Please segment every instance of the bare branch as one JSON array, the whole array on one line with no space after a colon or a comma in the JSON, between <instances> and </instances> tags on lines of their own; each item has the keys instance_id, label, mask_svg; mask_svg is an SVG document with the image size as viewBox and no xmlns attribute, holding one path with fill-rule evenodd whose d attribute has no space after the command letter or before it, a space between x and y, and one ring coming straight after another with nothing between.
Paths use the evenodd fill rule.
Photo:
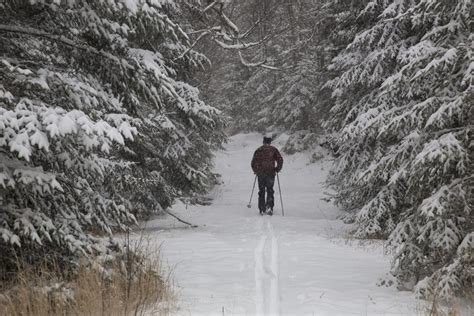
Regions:
<instances>
[{"instance_id":1,"label":"bare branch","mask_svg":"<svg viewBox=\"0 0 474 316\"><path fill-rule=\"evenodd\" d=\"M223 42L216 39L214 39L214 43L215 42L220 46L225 49L242 50L250 48L261 45L264 41L263 40L258 42L246 43L227 44Z\"/></svg>"},{"instance_id":2,"label":"bare branch","mask_svg":"<svg viewBox=\"0 0 474 316\"><path fill-rule=\"evenodd\" d=\"M241 52L239 50L239 57L242 64L247 67L259 67L271 70L280 70L279 68L265 64L266 62L266 60L255 63L250 63L246 61L245 60Z\"/></svg>"},{"instance_id":3,"label":"bare branch","mask_svg":"<svg viewBox=\"0 0 474 316\"><path fill-rule=\"evenodd\" d=\"M197 44L201 39L210 34L209 30L204 32L199 35L199 36L188 49L174 60L181 59L189 53Z\"/></svg>"},{"instance_id":4,"label":"bare branch","mask_svg":"<svg viewBox=\"0 0 474 316\"><path fill-rule=\"evenodd\" d=\"M192 32L189 34L194 34L201 33L191 46L182 54L177 58L182 58L192 50L200 40L206 36L211 35L214 42L222 48L230 50L234 50L238 51L241 63L245 66L250 67L260 67L273 70L280 69L266 64L266 60L254 63L246 62L241 52L241 50L257 47L262 45L267 41L275 36L268 36L256 42L246 42L242 40L249 37L259 24L261 24L265 19L264 17L260 17L251 27L242 34L241 35L239 27L224 13L224 6L220 0L212 1L212 2L202 9L197 8L193 6L191 8L201 14L204 20L208 22L212 19L221 25L216 25L197 31Z\"/></svg>"},{"instance_id":5,"label":"bare branch","mask_svg":"<svg viewBox=\"0 0 474 316\"><path fill-rule=\"evenodd\" d=\"M264 19L260 18L247 30L247 31L240 35L239 39L243 39L250 35L253 31L260 23L264 21Z\"/></svg>"},{"instance_id":6,"label":"bare branch","mask_svg":"<svg viewBox=\"0 0 474 316\"><path fill-rule=\"evenodd\" d=\"M169 211L165 209L163 211L176 219L180 222L181 222L187 225L191 226L191 228L196 228L199 226L190 223L180 218L174 214Z\"/></svg>"},{"instance_id":7,"label":"bare branch","mask_svg":"<svg viewBox=\"0 0 474 316\"><path fill-rule=\"evenodd\" d=\"M207 28L199 30L189 32L188 34L192 34L190 35L206 32L211 32L211 31L215 32L219 32L221 31L221 27L219 26L215 26L213 27Z\"/></svg>"},{"instance_id":8,"label":"bare branch","mask_svg":"<svg viewBox=\"0 0 474 316\"><path fill-rule=\"evenodd\" d=\"M205 8L200 12L205 13L214 7L218 2L219 1L214 1Z\"/></svg>"},{"instance_id":9,"label":"bare branch","mask_svg":"<svg viewBox=\"0 0 474 316\"><path fill-rule=\"evenodd\" d=\"M224 14L222 10L219 12L222 19L225 23L233 32L237 37L240 32L239 28Z\"/></svg>"}]
</instances>

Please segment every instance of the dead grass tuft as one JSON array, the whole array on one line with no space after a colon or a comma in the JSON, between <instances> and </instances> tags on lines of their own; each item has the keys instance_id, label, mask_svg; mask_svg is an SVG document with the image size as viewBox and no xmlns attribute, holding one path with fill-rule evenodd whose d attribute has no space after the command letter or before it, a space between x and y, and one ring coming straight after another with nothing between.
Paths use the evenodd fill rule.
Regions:
<instances>
[{"instance_id":1,"label":"dead grass tuft","mask_svg":"<svg viewBox=\"0 0 474 316\"><path fill-rule=\"evenodd\" d=\"M429 298L428 303L423 309L423 315L428 316L457 316L472 315L472 311L474 306L474 292L471 288L468 293L467 297L461 299L453 296L451 300L447 302L440 299L436 292Z\"/></svg>"},{"instance_id":2,"label":"dead grass tuft","mask_svg":"<svg viewBox=\"0 0 474 316\"><path fill-rule=\"evenodd\" d=\"M73 274L66 276L60 269L26 266L22 266L16 277L0 289L0 315L32 315L36 316L57 315L142 315L146 314L159 315L169 315L174 307L175 298L171 286L170 274L166 275L162 268L159 254L152 258L135 249L128 247L122 256L110 258L100 264L87 262L81 262Z\"/></svg>"}]
</instances>

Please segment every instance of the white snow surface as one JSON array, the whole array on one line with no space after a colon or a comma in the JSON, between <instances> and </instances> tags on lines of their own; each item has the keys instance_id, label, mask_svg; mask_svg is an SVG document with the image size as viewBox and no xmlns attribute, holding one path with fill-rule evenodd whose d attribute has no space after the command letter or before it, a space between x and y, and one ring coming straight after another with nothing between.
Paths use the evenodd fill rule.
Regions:
<instances>
[{"instance_id":1,"label":"white snow surface","mask_svg":"<svg viewBox=\"0 0 474 316\"><path fill-rule=\"evenodd\" d=\"M176 203L170 211L200 227L189 228L169 217L160 217L146 223L146 231L150 233L154 244L160 245L164 262L171 266L178 293L178 308L173 314L180 315L421 315L421 304L411 292L401 292L392 287L377 286L377 282L389 271L390 257L384 254L383 242L361 242L347 239L347 232L352 228L336 218L339 212L335 206L323 200L327 189L323 186L330 165L327 160L309 164L308 154L302 153L284 157L284 165L280 177L285 216L281 215L280 197L278 193L278 181L275 182L275 216L258 216L256 186L251 209L247 208L254 178L249 164L254 151L262 143L260 134L240 134L230 138L225 150L216 153L215 170L222 175L222 183L211 192L212 204L207 206ZM275 145L280 148L287 137L282 136L275 141Z\"/></svg>"}]
</instances>

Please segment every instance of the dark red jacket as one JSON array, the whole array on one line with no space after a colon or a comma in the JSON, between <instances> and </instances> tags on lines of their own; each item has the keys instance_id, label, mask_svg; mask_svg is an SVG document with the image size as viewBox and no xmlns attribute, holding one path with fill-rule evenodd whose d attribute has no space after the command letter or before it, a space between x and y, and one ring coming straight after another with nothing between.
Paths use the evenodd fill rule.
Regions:
<instances>
[{"instance_id":1,"label":"dark red jacket","mask_svg":"<svg viewBox=\"0 0 474 316\"><path fill-rule=\"evenodd\" d=\"M283 165L283 159L280 153L277 148L276 148L271 145L265 144L258 148L255 152L252 159L251 166L255 174L260 175L273 175L281 170Z\"/></svg>"}]
</instances>

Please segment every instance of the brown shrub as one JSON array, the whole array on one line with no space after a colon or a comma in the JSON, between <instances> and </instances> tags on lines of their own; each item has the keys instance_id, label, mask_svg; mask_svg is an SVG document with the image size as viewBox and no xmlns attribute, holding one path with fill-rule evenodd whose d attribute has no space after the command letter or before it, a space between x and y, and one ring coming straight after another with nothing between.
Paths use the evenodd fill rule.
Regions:
<instances>
[{"instance_id":1,"label":"brown shrub","mask_svg":"<svg viewBox=\"0 0 474 316\"><path fill-rule=\"evenodd\" d=\"M50 265L37 267L20 264L19 271L14 278L0 289L0 315L44 316L49 315L141 315L148 313L155 315L168 315L174 306L174 294L171 288L170 274L166 275L162 269L159 254L154 259L138 250L127 247L125 252L120 256L110 258L104 263L84 261L80 263L74 273L65 273L59 269L51 269ZM131 241L127 240L129 246Z\"/></svg>"}]
</instances>

